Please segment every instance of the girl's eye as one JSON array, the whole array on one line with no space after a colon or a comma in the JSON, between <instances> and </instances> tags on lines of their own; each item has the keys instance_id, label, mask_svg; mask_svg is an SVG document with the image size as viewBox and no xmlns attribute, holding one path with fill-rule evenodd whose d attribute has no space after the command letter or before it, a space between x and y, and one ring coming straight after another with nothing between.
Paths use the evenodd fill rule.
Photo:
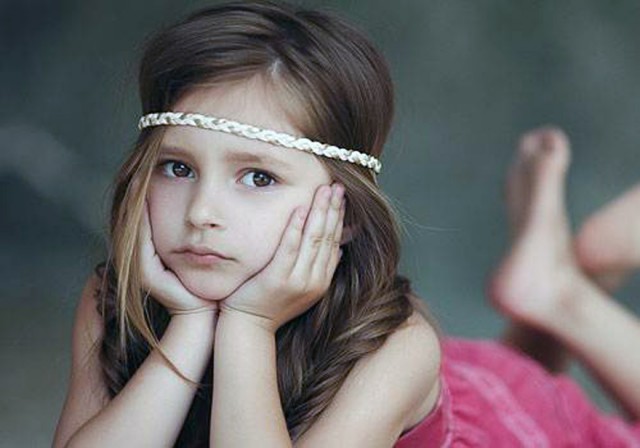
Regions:
<instances>
[{"instance_id":1,"label":"girl's eye","mask_svg":"<svg viewBox=\"0 0 640 448\"><path fill-rule=\"evenodd\" d=\"M275 177L271 175L267 172L258 170L251 170L246 173L241 179L250 179L254 183L255 187L261 188L273 185L276 181ZM275 181L271 184L270 181Z\"/></svg>"},{"instance_id":2,"label":"girl's eye","mask_svg":"<svg viewBox=\"0 0 640 448\"><path fill-rule=\"evenodd\" d=\"M171 178L194 178L194 172L189 166L182 162L175 160L167 160L159 164L164 175ZM249 185L255 188L260 188L270 186L277 183L276 177L265 171L257 170L250 170L243 175L242 179L247 179L254 185ZM248 185L244 182L245 185Z\"/></svg>"},{"instance_id":3,"label":"girl's eye","mask_svg":"<svg viewBox=\"0 0 640 448\"><path fill-rule=\"evenodd\" d=\"M160 164L164 174L170 177L192 177L193 172L187 165L181 162L177 161L165 161Z\"/></svg>"}]
</instances>

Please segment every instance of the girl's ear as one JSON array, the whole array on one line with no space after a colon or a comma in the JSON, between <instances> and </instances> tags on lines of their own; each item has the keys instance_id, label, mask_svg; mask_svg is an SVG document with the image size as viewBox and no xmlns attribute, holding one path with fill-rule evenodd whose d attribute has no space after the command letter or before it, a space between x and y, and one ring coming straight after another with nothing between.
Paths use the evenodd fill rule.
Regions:
<instances>
[{"instance_id":1,"label":"girl's ear","mask_svg":"<svg viewBox=\"0 0 640 448\"><path fill-rule=\"evenodd\" d=\"M342 231L341 239L340 244L341 246L345 244L350 241L356 233L354 226L350 225L349 226L345 226Z\"/></svg>"}]
</instances>

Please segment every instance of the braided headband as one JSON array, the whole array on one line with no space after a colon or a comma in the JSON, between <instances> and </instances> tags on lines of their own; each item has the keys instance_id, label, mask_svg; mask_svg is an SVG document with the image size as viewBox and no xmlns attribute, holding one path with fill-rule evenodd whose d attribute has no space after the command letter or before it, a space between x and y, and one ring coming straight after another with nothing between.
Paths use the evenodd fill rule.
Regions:
<instances>
[{"instance_id":1,"label":"braided headband","mask_svg":"<svg viewBox=\"0 0 640 448\"><path fill-rule=\"evenodd\" d=\"M147 127L166 125L183 125L219 131L251 139L262 141L280 146L311 152L315 154L348 162L362 165L373 170L376 174L380 172L382 164L375 157L354 150L350 150L310 140L306 138L299 138L288 134L260 128L230 120L193 113L170 112L148 114L141 117L138 124L140 130Z\"/></svg>"}]
</instances>

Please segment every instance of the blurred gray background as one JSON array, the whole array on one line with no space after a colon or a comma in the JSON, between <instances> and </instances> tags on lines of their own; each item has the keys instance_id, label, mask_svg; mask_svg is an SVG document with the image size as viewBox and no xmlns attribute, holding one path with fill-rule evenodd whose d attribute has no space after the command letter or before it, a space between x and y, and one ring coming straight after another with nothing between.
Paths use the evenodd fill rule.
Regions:
<instances>
[{"instance_id":1,"label":"blurred gray background","mask_svg":"<svg viewBox=\"0 0 640 448\"><path fill-rule=\"evenodd\" d=\"M638 179L640 114L640 3L632 0L618 1L463 1L344 1L302 1L303 5L329 7L363 27L389 59L397 89L397 113L393 134L386 147L381 184L402 210L407 228L402 267L449 334L473 337L496 337L505 323L484 300L484 280L505 249L507 232L502 199L504 177L519 133L549 122L563 127L573 141L573 161L568 184L568 200L574 227L593 211L632 185ZM134 140L139 112L135 80L137 60L143 39L157 27L210 2L113 0L53 1L0 1L0 275L2 362L0 425L1 446L49 446L65 396L70 366L70 341L74 310L83 282L102 255L111 178ZM625 305L640 312L640 283L636 277L618 296ZM571 370L602 408L611 409L611 403L575 365Z\"/></svg>"}]
</instances>

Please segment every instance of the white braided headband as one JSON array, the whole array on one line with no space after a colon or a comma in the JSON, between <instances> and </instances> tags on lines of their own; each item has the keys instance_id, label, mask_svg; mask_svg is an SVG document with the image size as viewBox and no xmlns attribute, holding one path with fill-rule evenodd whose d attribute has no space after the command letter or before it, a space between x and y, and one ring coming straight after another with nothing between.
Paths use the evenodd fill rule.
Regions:
<instances>
[{"instance_id":1,"label":"white braided headband","mask_svg":"<svg viewBox=\"0 0 640 448\"><path fill-rule=\"evenodd\" d=\"M350 150L303 138L299 138L285 133L264 129L230 120L193 113L173 112L150 113L141 117L138 124L140 130L147 127L165 125L181 125L192 126L200 128L220 131L289 148L297 149L314 153L314 154L362 165L373 170L376 174L380 173L382 164L375 157L354 150Z\"/></svg>"}]
</instances>

